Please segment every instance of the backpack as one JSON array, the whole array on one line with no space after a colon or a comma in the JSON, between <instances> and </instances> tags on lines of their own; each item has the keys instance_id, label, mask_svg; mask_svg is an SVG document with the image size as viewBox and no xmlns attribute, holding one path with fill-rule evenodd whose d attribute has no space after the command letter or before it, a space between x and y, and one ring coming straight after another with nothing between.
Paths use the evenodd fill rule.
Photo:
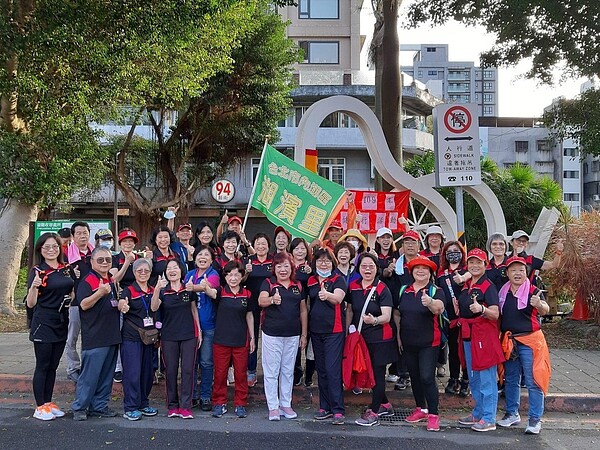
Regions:
<instances>
[{"instance_id":1,"label":"backpack","mask_svg":"<svg viewBox=\"0 0 600 450\"><path fill-rule=\"evenodd\" d=\"M441 333L441 346L445 345L448 340L448 336L450 321L448 317L447 311L444 309L443 313L438 315L438 323ZM428 295L433 298L437 291L437 287L433 284L429 284ZM402 296L408 285L403 285L400 289L399 294L399 298Z\"/></svg>"}]
</instances>

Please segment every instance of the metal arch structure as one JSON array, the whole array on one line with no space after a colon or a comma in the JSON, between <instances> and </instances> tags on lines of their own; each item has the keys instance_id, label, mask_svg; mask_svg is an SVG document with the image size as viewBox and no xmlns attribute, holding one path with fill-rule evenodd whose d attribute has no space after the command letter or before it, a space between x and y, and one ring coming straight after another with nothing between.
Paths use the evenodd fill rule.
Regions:
<instances>
[{"instance_id":1,"label":"metal arch structure","mask_svg":"<svg viewBox=\"0 0 600 450\"><path fill-rule=\"evenodd\" d=\"M384 136L380 123L372 110L363 102L353 97L347 96L332 96L318 101L310 106L303 115L298 127L295 145L295 162L304 165L306 149L317 149L317 132L323 120L330 114L336 112L342 112L350 116L357 124L361 132L367 148L368 153L375 167L384 179L397 190L411 190L411 195L430 210L447 236L457 236L457 220L456 213L445 199L434 189L435 183L434 173L416 179L404 171L392 156ZM506 224L502 208L496 196L487 185L483 184L478 186L466 187L466 191L473 196L480 206L486 219L488 235L495 232L501 232L506 234Z\"/></svg>"}]
</instances>

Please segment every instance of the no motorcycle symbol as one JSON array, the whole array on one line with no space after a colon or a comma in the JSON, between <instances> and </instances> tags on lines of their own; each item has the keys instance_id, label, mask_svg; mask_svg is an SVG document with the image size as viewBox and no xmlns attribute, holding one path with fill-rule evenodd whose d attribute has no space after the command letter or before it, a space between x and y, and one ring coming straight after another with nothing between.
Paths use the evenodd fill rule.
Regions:
<instances>
[{"instance_id":1,"label":"no motorcycle symbol","mask_svg":"<svg viewBox=\"0 0 600 450\"><path fill-rule=\"evenodd\" d=\"M460 106L455 106L446 111L444 118L444 125L447 130L452 133L458 134L466 132L470 127L472 123L472 117L470 113L467 108Z\"/></svg>"}]
</instances>

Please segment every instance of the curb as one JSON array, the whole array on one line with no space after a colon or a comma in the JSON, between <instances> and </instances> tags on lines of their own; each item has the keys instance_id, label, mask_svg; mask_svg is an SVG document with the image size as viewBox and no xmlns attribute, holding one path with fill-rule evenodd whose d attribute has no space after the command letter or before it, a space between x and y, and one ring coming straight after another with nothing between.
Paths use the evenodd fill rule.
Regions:
<instances>
[{"instance_id":1,"label":"curb","mask_svg":"<svg viewBox=\"0 0 600 450\"><path fill-rule=\"evenodd\" d=\"M591 394L549 394L545 400L545 411L567 413L600 413L600 396ZM32 394L31 376L0 374L0 396L7 394ZM471 397L464 398L454 395L440 393L440 408L447 410L469 410L474 406ZM300 387L294 387L293 396L293 403L299 405L319 405L319 394L318 387ZM414 409L414 401L411 390L405 391L386 390L386 395L395 408ZM364 407L370 403L371 396L367 391L360 395L355 395L348 391L344 395L345 406ZM68 380L56 380L54 394L75 396L75 384ZM256 404L262 404L266 403L261 383L249 389L248 402ZM159 384L153 390L152 397L156 399L164 399L164 389ZM115 397L122 397L122 385L114 382L112 394ZM528 397L526 392L522 392L520 410L525 411L528 407ZM502 410L504 406L504 399L500 398L498 404L498 410ZM233 387L229 387L230 397L233 397Z\"/></svg>"}]
</instances>

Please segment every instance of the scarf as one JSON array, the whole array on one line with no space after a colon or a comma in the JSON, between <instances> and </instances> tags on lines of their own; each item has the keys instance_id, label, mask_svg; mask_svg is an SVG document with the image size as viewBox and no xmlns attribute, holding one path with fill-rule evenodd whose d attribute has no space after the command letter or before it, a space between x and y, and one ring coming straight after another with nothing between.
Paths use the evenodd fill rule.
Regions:
<instances>
[{"instance_id":1,"label":"scarf","mask_svg":"<svg viewBox=\"0 0 600 450\"><path fill-rule=\"evenodd\" d=\"M67 252L67 257L69 264L72 264L81 260L80 250L79 249L73 241L68 247ZM90 243L88 241L87 246L88 250L90 253L94 250L94 246Z\"/></svg>"},{"instance_id":2,"label":"scarf","mask_svg":"<svg viewBox=\"0 0 600 450\"><path fill-rule=\"evenodd\" d=\"M515 297L517 298L517 309L521 310L527 307L529 300L529 294L531 286L531 282L527 278L524 283L518 289ZM510 289L510 282L506 282L499 292L499 303L500 311L502 311L508 293Z\"/></svg>"}]
</instances>

